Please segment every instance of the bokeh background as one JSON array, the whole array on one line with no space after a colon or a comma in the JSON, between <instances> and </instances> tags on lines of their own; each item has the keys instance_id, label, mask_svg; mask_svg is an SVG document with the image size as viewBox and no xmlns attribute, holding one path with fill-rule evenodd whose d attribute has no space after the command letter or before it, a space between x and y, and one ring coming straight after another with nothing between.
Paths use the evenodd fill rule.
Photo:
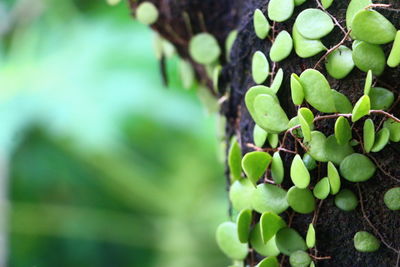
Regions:
<instances>
[{"instance_id":1,"label":"bokeh background","mask_svg":"<svg viewBox=\"0 0 400 267\"><path fill-rule=\"evenodd\" d=\"M198 89L184 90L179 79L177 55L168 58L167 69L170 85L168 89L162 85L158 62L153 51L154 35L149 28L134 21L125 2L111 8L104 0L0 0L0 254L0 266L24 267L135 266L185 267L226 266L227 262L216 246L214 236L217 225L226 219L228 203L224 185L223 154L218 133L221 123L215 114L206 112L197 96Z\"/></svg>"}]
</instances>

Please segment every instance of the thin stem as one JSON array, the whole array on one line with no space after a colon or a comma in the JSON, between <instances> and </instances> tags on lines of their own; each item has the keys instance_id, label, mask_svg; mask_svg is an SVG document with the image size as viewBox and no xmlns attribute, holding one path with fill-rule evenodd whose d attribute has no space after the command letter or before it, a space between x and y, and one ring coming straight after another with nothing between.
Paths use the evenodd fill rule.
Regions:
<instances>
[{"instance_id":1,"label":"thin stem","mask_svg":"<svg viewBox=\"0 0 400 267\"><path fill-rule=\"evenodd\" d=\"M316 260L328 260L332 258L331 256L318 257L318 256L311 255L309 256Z\"/></svg>"},{"instance_id":2,"label":"thin stem","mask_svg":"<svg viewBox=\"0 0 400 267\"><path fill-rule=\"evenodd\" d=\"M389 4L370 4L364 8L366 10L372 8L377 8L375 7L382 8L388 8L392 6Z\"/></svg>"},{"instance_id":3,"label":"thin stem","mask_svg":"<svg viewBox=\"0 0 400 267\"><path fill-rule=\"evenodd\" d=\"M397 178L390 174L388 171L384 170L383 166L379 163L379 161L375 159L372 155L368 156L373 160L375 164L381 172L385 175L398 182L400 182L400 179Z\"/></svg>"},{"instance_id":4,"label":"thin stem","mask_svg":"<svg viewBox=\"0 0 400 267\"><path fill-rule=\"evenodd\" d=\"M330 14L323 6L319 0L316 0L316 2L319 8L321 9L327 14L331 17L334 22L340 29L344 34L346 34L346 30L344 28L333 15Z\"/></svg>"},{"instance_id":5,"label":"thin stem","mask_svg":"<svg viewBox=\"0 0 400 267\"><path fill-rule=\"evenodd\" d=\"M382 110L370 110L370 112L368 113L373 114L380 114L392 119L395 121L400 123L400 119L389 113Z\"/></svg>"}]
</instances>

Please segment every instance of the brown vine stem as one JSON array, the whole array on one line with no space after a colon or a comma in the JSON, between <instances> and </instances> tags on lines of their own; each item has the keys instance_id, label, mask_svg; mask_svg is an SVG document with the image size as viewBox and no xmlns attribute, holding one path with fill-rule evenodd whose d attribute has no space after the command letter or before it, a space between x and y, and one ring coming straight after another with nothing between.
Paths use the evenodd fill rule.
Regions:
<instances>
[{"instance_id":1,"label":"brown vine stem","mask_svg":"<svg viewBox=\"0 0 400 267\"><path fill-rule=\"evenodd\" d=\"M372 8L377 8L375 7L382 8L388 8L392 6L389 4L371 4L367 6L364 8L366 10Z\"/></svg>"},{"instance_id":2,"label":"brown vine stem","mask_svg":"<svg viewBox=\"0 0 400 267\"><path fill-rule=\"evenodd\" d=\"M310 255L313 259L318 260L328 260L332 258L331 256L318 257L313 255Z\"/></svg>"},{"instance_id":3,"label":"brown vine stem","mask_svg":"<svg viewBox=\"0 0 400 267\"><path fill-rule=\"evenodd\" d=\"M373 160L375 164L381 172L385 175L398 182L400 182L400 179L397 178L392 175L381 166L383 165L380 165L379 161L374 158L374 157L370 155L369 157Z\"/></svg>"},{"instance_id":4,"label":"brown vine stem","mask_svg":"<svg viewBox=\"0 0 400 267\"><path fill-rule=\"evenodd\" d=\"M282 147L274 148L262 148L258 147L251 143L246 143L246 146L253 149L257 151L272 152L282 151L287 153L296 154L296 152L291 150L286 149Z\"/></svg>"},{"instance_id":5,"label":"brown vine stem","mask_svg":"<svg viewBox=\"0 0 400 267\"><path fill-rule=\"evenodd\" d=\"M314 68L315 70L318 67L325 58L337 49L346 41L349 36L351 32L351 30L348 30L345 35L341 41L333 47L328 50L327 51L318 61L315 65Z\"/></svg>"},{"instance_id":6,"label":"brown vine stem","mask_svg":"<svg viewBox=\"0 0 400 267\"><path fill-rule=\"evenodd\" d=\"M361 189L359 183L356 184L358 190L360 202L361 210L363 217L369 225L374 231L384 245L388 248L396 253L400 253L400 251L391 246L389 243L387 243L383 236L379 231L369 219L366 214L365 211Z\"/></svg>"},{"instance_id":7,"label":"brown vine stem","mask_svg":"<svg viewBox=\"0 0 400 267\"><path fill-rule=\"evenodd\" d=\"M370 112L368 113L373 114L380 114L392 119L395 121L400 123L400 119L389 113L382 110L370 110Z\"/></svg>"},{"instance_id":8,"label":"brown vine stem","mask_svg":"<svg viewBox=\"0 0 400 267\"><path fill-rule=\"evenodd\" d=\"M319 8L321 9L329 15L337 26L338 26L343 33L346 34L346 30L343 27L334 16L329 13L323 6L319 0L316 0L316 2Z\"/></svg>"}]
</instances>

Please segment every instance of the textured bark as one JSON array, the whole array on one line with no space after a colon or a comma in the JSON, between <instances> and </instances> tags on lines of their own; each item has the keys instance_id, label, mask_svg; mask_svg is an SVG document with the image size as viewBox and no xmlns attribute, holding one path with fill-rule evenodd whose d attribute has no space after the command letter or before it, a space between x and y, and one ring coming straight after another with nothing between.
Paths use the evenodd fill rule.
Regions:
<instances>
[{"instance_id":1,"label":"textured bark","mask_svg":"<svg viewBox=\"0 0 400 267\"><path fill-rule=\"evenodd\" d=\"M239 137L244 152L251 151L245 143L252 143L252 133L254 124L243 102L244 94L254 83L251 76L251 57L255 51L260 50L267 54L271 46L271 41L258 39L254 33L252 15L256 8L266 11L269 0L151 0L160 10L161 18L151 27L175 45L181 57L190 60L188 53L188 42L193 34L206 31L214 35L222 47L229 32L234 29L238 29L239 33L228 62L221 56L223 70L219 88L227 88L219 92L219 98L228 92L230 97L221 105L221 114L227 118L226 136L228 141L233 134ZM384 245L376 253L361 253L354 250L353 237L357 231L365 230L380 236L398 251L400 247L400 217L398 212L388 210L383 202L383 195L386 190L400 184L393 177L400 179L400 167L397 161L400 157L400 145L391 143L381 152L372 154L380 167L374 178L359 185L362 193L365 213L379 232L372 228L363 215L360 204L354 212L344 212L335 207L331 196L321 204L316 225L318 256L330 256L331 260L318 260L316 266L353 266L357 267L398 266L398 254ZM308 59L301 59L293 52L289 58L276 65L274 69L283 68L285 76L284 82L278 94L282 106L290 118L296 115L296 107L291 103L289 78L291 73L299 73L308 68L312 68L321 57L323 53ZM363 94L363 87L366 74L355 68L344 80L328 79L332 87L348 96L353 103ZM400 67L392 69L387 67L383 75L378 77L376 85L388 88L395 92L397 98L400 92ZM295 14L286 22L276 24L273 35L283 29L290 32L297 14L308 7L318 8L316 0L309 0L303 5L295 8ZM379 11L392 21L398 30L400 27L400 6L400 2L396 0L380 1L392 5L391 9L379 9ZM328 11L345 27L344 17L349 0L336 0ZM305 236L308 225L314 215L295 214L292 226ZM344 34L336 26L333 32L323 39L325 46L331 47L340 42ZM316 122L316 128L328 135L332 134L334 119ZM191 61L200 80L211 87L204 68ZM342 179L343 187L358 191L357 185ZM398 116L400 115L400 106L397 101L391 112ZM355 131L362 134L362 121L356 123ZM313 173L314 177L327 172L321 164L320 170ZM294 155L285 154L285 163L290 163ZM384 117L375 115L373 119L378 124ZM289 266L288 261L284 259L281 266ZM322 63L318 70L326 74ZM389 53L390 45L385 45L385 52ZM133 11L138 2L132 2L131 6ZM345 45L351 48L351 43L346 41ZM283 187L288 188L291 184L287 182ZM187 17L191 23L189 27ZM248 264L252 264L249 257ZM266 84L271 84L269 79Z\"/></svg>"}]
</instances>

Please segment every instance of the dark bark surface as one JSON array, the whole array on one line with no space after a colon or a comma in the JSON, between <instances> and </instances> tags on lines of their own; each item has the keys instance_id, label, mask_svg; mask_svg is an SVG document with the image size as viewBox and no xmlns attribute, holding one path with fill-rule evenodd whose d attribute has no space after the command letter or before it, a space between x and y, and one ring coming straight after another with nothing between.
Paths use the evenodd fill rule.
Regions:
<instances>
[{"instance_id":1,"label":"dark bark surface","mask_svg":"<svg viewBox=\"0 0 400 267\"><path fill-rule=\"evenodd\" d=\"M267 54L271 46L271 40L259 40L253 31L252 14L256 8L266 11L268 0L150 0L160 9L161 17L152 27L175 45L181 57L190 60L188 53L188 43L193 34L206 31L214 35L223 47L225 39L231 30L238 29L239 33L228 62L221 56L223 70L219 88L227 88L230 97L221 105L221 112L227 119L226 139L233 135L239 136L244 153L251 150L245 144L251 143L254 124L243 102L244 94L254 83L251 76L251 59L254 52L260 50ZM400 147L398 143L388 145L382 152L371 154L380 166L374 178L359 185L365 212L363 214L360 204L354 212L344 212L335 207L331 196L320 205L318 220L315 226L317 234L317 247L319 256L331 256L330 260L316 260L317 266L352 266L357 267L398 266L398 254L383 244L377 253L361 253L354 250L353 237L356 232L364 230L379 235L392 247L399 251L400 245L400 217L398 212L387 209L383 202L383 195L388 189L399 185L400 175ZM291 57L274 66L273 71L282 68L286 77L278 95L282 106L290 118L296 115L296 107L291 103L289 78L291 73L299 74L307 68L312 68L324 53L307 59L301 59L292 51ZM327 75L323 63L317 69L326 75L332 87L348 96L353 105L362 94L366 73L355 69L344 80L335 80ZM392 69L387 67L383 75L377 78L376 85L391 89L398 98L400 91L400 67ZM400 30L400 21L400 4L398 0L378 2L392 4L391 9L377 9L383 14ZM290 32L297 14L308 7L318 8L316 0L308 0L304 5L295 8L295 14L287 22L275 24L274 34L284 29ZM329 11L345 29L345 15L349 0L335 0ZM295 214L292 226L305 236L308 225L314 215ZM333 32L323 39L323 43L329 48L340 42L345 34L336 26ZM325 120L317 123L315 128L329 135L333 133L334 120ZM198 79L211 86L203 67L192 62L195 67ZM348 188L355 192L359 192L357 185L342 179L342 188ZM362 134L363 119L356 123L355 131ZM390 112L400 116L400 105L398 102ZM286 154L285 162L290 163L294 155ZM383 116L371 116L378 125ZM323 163L319 173L327 173ZM130 7L135 8L138 2L132 2ZM223 96L226 92L222 90L217 97ZM314 171L313 177L318 177L318 171ZM346 41L345 45L351 48L351 43ZM286 259L282 266L289 266ZM390 45L385 47L386 53L390 49ZM269 78L265 85L271 84ZM283 186L289 188L289 182ZM286 181L291 180L286 176ZM366 220L366 215L371 223Z\"/></svg>"}]
</instances>

